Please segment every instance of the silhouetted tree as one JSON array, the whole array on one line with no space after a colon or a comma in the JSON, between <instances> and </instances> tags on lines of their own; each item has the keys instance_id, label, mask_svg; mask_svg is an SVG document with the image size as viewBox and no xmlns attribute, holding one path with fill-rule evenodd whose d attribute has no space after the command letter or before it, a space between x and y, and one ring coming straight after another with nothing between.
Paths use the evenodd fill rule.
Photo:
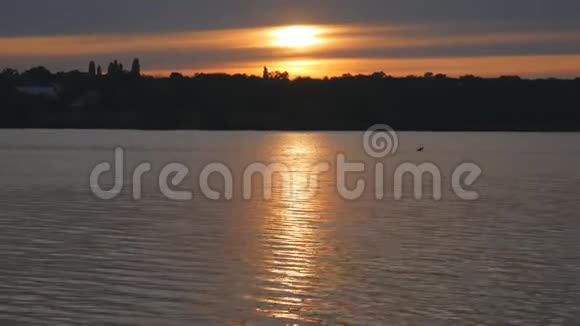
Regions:
<instances>
[{"instance_id":1,"label":"silhouetted tree","mask_svg":"<svg viewBox=\"0 0 580 326\"><path fill-rule=\"evenodd\" d=\"M90 61L89 66L89 76L91 77L95 77L96 75L96 70L95 63L94 61Z\"/></svg>"},{"instance_id":2,"label":"silhouetted tree","mask_svg":"<svg viewBox=\"0 0 580 326\"><path fill-rule=\"evenodd\" d=\"M549 79L530 80L513 77L495 78L484 78L469 76L458 78L434 75L426 79L422 76L397 77L387 76L379 72L371 75L348 75L321 79L315 78L299 78L292 80L286 72L269 72L265 66L263 76L217 74L198 74L187 78L176 72L168 78L118 78L121 68L118 60L109 63L108 71L113 77L91 81L87 73L75 71L52 74L45 68L37 67L19 75L17 71L5 69L0 76L0 108L3 112L0 127L24 128L31 127L61 128L192 129L221 130L225 129L342 130L364 130L375 123L386 123L398 130L477 130L580 131L580 81ZM59 84L59 96L56 101L50 102L18 92L18 87L43 82ZM77 105L83 106L87 111L75 110L73 114L69 109Z\"/></svg>"},{"instance_id":3,"label":"silhouetted tree","mask_svg":"<svg viewBox=\"0 0 580 326\"><path fill-rule=\"evenodd\" d=\"M31 68L31 69L23 73L22 77L31 82L40 83L46 83L50 82L52 78L52 74L49 70L42 66L38 66L38 67Z\"/></svg>"},{"instance_id":4,"label":"silhouetted tree","mask_svg":"<svg viewBox=\"0 0 580 326\"><path fill-rule=\"evenodd\" d=\"M117 60L115 60L109 64L107 74L111 76L115 76L120 75L123 73L123 65Z\"/></svg>"},{"instance_id":5,"label":"silhouetted tree","mask_svg":"<svg viewBox=\"0 0 580 326\"><path fill-rule=\"evenodd\" d=\"M4 68L0 74L2 78L9 79L14 79L18 77L19 75L19 74L18 70L10 68Z\"/></svg>"},{"instance_id":6,"label":"silhouetted tree","mask_svg":"<svg viewBox=\"0 0 580 326\"><path fill-rule=\"evenodd\" d=\"M386 74L382 71L378 72L374 72L371 76L372 78L377 79L381 79L386 78Z\"/></svg>"},{"instance_id":7,"label":"silhouetted tree","mask_svg":"<svg viewBox=\"0 0 580 326\"><path fill-rule=\"evenodd\" d=\"M283 72L278 71L274 71L274 72L269 73L269 78L267 79L278 80L289 80L289 73L285 71Z\"/></svg>"},{"instance_id":8,"label":"silhouetted tree","mask_svg":"<svg viewBox=\"0 0 580 326\"><path fill-rule=\"evenodd\" d=\"M135 77L139 77L141 74L141 69L140 62L138 58L135 58L132 63L131 71L131 75L132 75Z\"/></svg>"},{"instance_id":9,"label":"silhouetted tree","mask_svg":"<svg viewBox=\"0 0 580 326\"><path fill-rule=\"evenodd\" d=\"M113 62L110 62L108 66L107 73L107 75L111 76L115 75L116 71L115 70L116 68Z\"/></svg>"},{"instance_id":10,"label":"silhouetted tree","mask_svg":"<svg viewBox=\"0 0 580 326\"><path fill-rule=\"evenodd\" d=\"M469 74L468 75L464 75L459 78L461 80L475 80L479 78L473 75Z\"/></svg>"},{"instance_id":11,"label":"silhouetted tree","mask_svg":"<svg viewBox=\"0 0 580 326\"><path fill-rule=\"evenodd\" d=\"M102 69L100 65L97 67L97 76L102 76L103 72L102 73Z\"/></svg>"},{"instance_id":12,"label":"silhouetted tree","mask_svg":"<svg viewBox=\"0 0 580 326\"><path fill-rule=\"evenodd\" d=\"M176 72L172 72L170 75L170 79L183 79L183 75L180 73Z\"/></svg>"},{"instance_id":13,"label":"silhouetted tree","mask_svg":"<svg viewBox=\"0 0 580 326\"><path fill-rule=\"evenodd\" d=\"M270 75L267 67L265 65L263 69L263 74L262 78L266 80L270 78Z\"/></svg>"}]
</instances>

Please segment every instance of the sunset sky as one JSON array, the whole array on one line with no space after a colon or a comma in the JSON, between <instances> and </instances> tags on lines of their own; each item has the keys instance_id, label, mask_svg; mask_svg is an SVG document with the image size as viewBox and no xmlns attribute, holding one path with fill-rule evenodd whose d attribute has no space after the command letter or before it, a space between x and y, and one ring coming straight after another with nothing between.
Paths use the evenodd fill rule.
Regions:
<instances>
[{"instance_id":1,"label":"sunset sky","mask_svg":"<svg viewBox=\"0 0 580 326\"><path fill-rule=\"evenodd\" d=\"M87 69L88 61L93 60L104 67L113 59L119 59L129 64L133 57L140 57L146 73L162 76L176 70L190 75L195 72L217 72L259 74L264 64L272 70L288 70L291 75L330 76L346 73L369 73L380 71L394 75L422 74L428 71L453 75L472 74L491 76L515 74L532 77L580 77L580 1L574 0L427 0L369 0L287 1L265 0L243 1L231 0L195 1L115 0L86 1L70 0L18 0L3 4L0 14L0 67L8 66L23 70L35 65L43 65L52 70Z\"/></svg>"}]
</instances>

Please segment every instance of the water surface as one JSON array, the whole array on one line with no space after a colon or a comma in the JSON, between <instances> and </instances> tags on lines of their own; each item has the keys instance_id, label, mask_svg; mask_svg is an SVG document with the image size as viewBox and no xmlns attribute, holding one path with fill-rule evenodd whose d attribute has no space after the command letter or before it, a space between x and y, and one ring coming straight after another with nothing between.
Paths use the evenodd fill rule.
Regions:
<instances>
[{"instance_id":1,"label":"water surface","mask_svg":"<svg viewBox=\"0 0 580 326\"><path fill-rule=\"evenodd\" d=\"M283 180L274 178L272 200L242 198L240 182L244 166L257 161L283 163L305 181L312 163L323 161L333 163L337 153L345 153L350 161L365 161L371 171L376 161L363 154L360 133L65 131L0 131L0 319L3 323L77 325L284 325L288 324L365 325L577 325L580 321L580 134L488 133L400 133L400 152L384 161L390 169L402 162L434 162L444 174L444 200L394 200L391 189L387 189L384 200L373 199L374 187L368 186L363 197L352 202L337 195L333 171L321 175L315 197L308 197L299 185L284 193ZM98 200L90 191L88 176L93 166L105 160L112 161L114 146L125 147L128 171L140 162L151 161L154 171L146 175L142 201L131 199L131 175L126 174L126 187L120 197L111 201ZM232 201L204 199L196 183L203 165L218 161L231 167L236 184ZM165 163L179 161L192 171L182 188L195 191L192 201L178 202L164 198L158 188L156 176ZM449 177L453 167L462 162L477 162L485 172L473 188L481 193L478 201L461 201L450 189ZM423 145L427 149L419 154L415 149ZM211 183L220 187L219 178Z\"/></svg>"}]
</instances>

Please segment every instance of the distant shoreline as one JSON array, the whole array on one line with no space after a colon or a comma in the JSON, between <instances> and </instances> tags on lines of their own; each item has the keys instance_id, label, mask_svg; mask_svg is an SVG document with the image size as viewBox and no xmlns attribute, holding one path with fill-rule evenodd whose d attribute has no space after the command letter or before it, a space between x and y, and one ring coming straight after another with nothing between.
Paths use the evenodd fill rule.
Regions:
<instances>
[{"instance_id":1,"label":"distant shoreline","mask_svg":"<svg viewBox=\"0 0 580 326\"><path fill-rule=\"evenodd\" d=\"M580 132L580 79L525 79L515 76L488 78L469 76L454 78L441 74L427 73L423 76L393 77L381 72L368 75L348 75L326 79L290 79L286 72L268 72L266 68L262 77L242 75L210 74L197 74L191 77L175 74L168 78L153 78L140 75L137 60L131 73L112 65L109 74L84 73L77 71L54 74L40 66L23 73L7 70L0 74L0 102L3 108L0 128L21 129L176 130L241 131L363 131L376 124L387 124L398 131L517 132Z\"/></svg>"}]
</instances>

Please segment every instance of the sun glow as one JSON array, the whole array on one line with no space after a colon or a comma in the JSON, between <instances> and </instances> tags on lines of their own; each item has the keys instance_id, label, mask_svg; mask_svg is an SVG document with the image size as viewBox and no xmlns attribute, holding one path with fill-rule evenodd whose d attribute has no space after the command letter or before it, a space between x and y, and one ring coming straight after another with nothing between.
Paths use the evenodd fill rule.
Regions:
<instances>
[{"instance_id":1,"label":"sun glow","mask_svg":"<svg viewBox=\"0 0 580 326\"><path fill-rule=\"evenodd\" d=\"M281 28L273 31L274 43L275 46L280 47L293 48L298 49L316 45L322 43L318 36L321 32L318 28L307 26L290 26L288 27Z\"/></svg>"}]
</instances>

